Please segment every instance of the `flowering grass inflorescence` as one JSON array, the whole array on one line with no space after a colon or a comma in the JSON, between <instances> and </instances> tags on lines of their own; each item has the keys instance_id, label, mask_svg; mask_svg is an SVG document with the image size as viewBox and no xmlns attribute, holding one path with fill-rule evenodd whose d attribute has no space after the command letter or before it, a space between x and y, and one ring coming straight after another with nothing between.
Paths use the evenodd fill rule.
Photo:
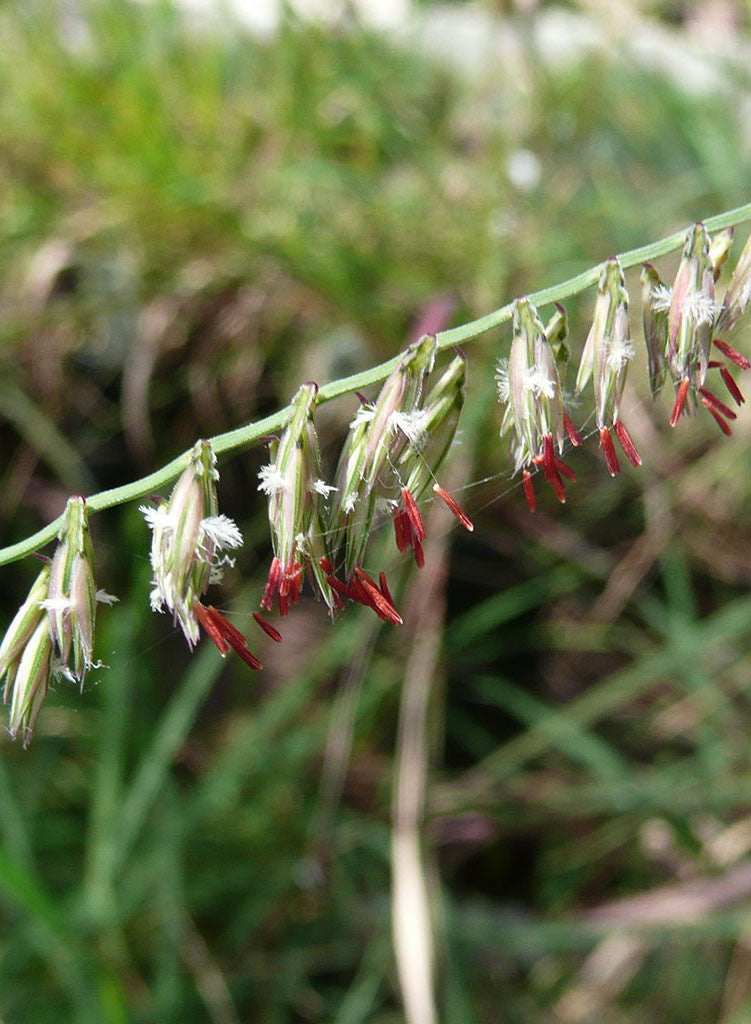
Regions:
<instances>
[{"instance_id":1,"label":"flowering grass inflorescence","mask_svg":"<svg viewBox=\"0 0 751 1024\"><path fill-rule=\"evenodd\" d=\"M466 357L460 349L431 388L430 379L440 345L435 335L425 334L394 362L374 402L357 392L360 402L340 455L334 484L325 482L315 422L316 404L357 388L346 381L320 390L314 382L302 385L277 423L281 433L270 441L270 462L260 470L260 489L267 497L273 556L260 607L286 615L299 598L307 575L333 617L343 609L345 599L364 604L392 626L402 623L383 570L376 580L363 568L367 546L377 520L391 517L398 552L412 551L417 566L424 565L425 526L418 504L428 490L443 500L464 528L472 531L472 521L435 477L454 442L464 399ZM650 261L642 270L642 316L651 390L657 397L668 377L676 388L671 427L693 408L706 408L726 435L737 414L706 386L709 372L715 369L737 407L745 400L730 368L751 369L751 362L726 340L751 303L751 238L747 241L721 302L714 291L732 241L732 229L724 227L712 236L701 223L687 233L674 283L668 289ZM116 600L96 588L88 518L90 506L108 507L96 494L92 499L70 498L61 522L55 556L44 565L0 645L0 678L10 710L10 734L22 734L26 746L50 682L58 678L82 684L93 662L96 604ZM152 609L171 613L192 650L204 630L223 656L232 648L251 668L262 668L240 630L203 598L211 584L218 584L243 540L236 523L218 511L216 450L211 441L201 439L179 462L182 470L169 497L140 508L151 531ZM510 432L512 457L531 511L537 505L531 477L538 468L561 502L566 500L565 480L575 482L574 470L561 458L567 440L577 448L583 441L568 409L571 397L563 388L569 355L567 314L559 304L545 326L531 298L523 297L507 308L514 323L509 358L498 361L498 397L505 406L500 435ZM600 442L611 476L620 470L612 434L634 467L642 461L620 415L628 367L635 354L629 324L629 302L622 262L613 257L599 268L595 308L574 385L580 395L591 381ZM282 636L259 612L252 613L257 624L277 643ZM476 334L501 320L505 310L477 322ZM473 336L463 327L445 334Z\"/></svg>"},{"instance_id":2,"label":"flowering grass inflorescence","mask_svg":"<svg viewBox=\"0 0 751 1024\"><path fill-rule=\"evenodd\" d=\"M89 534L87 508L83 497L73 497L68 502L54 557L41 570L25 601L10 624L0 648L0 679L5 681L3 694L5 703L10 702L9 732L14 739L20 731L25 747L30 740L37 715L52 679L62 679L83 686L87 671L100 666L93 661L94 634L97 603L111 604L118 599L96 588L93 551Z\"/></svg>"}]
</instances>

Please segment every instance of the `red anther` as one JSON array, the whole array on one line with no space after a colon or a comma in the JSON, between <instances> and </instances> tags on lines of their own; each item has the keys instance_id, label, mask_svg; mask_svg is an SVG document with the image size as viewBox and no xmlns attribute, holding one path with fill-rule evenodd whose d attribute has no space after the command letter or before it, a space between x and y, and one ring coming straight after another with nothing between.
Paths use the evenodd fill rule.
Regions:
<instances>
[{"instance_id":1,"label":"red anther","mask_svg":"<svg viewBox=\"0 0 751 1024\"><path fill-rule=\"evenodd\" d=\"M421 540L415 536L413 548L414 546L415 559L417 566L420 568L424 567L425 562L423 549Z\"/></svg>"},{"instance_id":2,"label":"red anther","mask_svg":"<svg viewBox=\"0 0 751 1024\"><path fill-rule=\"evenodd\" d=\"M365 396L363 392L357 391L356 390L355 394L357 398L358 398L362 405L369 405L369 399Z\"/></svg>"},{"instance_id":3,"label":"red anther","mask_svg":"<svg viewBox=\"0 0 751 1024\"><path fill-rule=\"evenodd\" d=\"M253 669L258 671L263 668L262 664L251 652L244 643L241 645L230 638L228 638L231 645L236 654L247 664Z\"/></svg>"},{"instance_id":4,"label":"red anther","mask_svg":"<svg viewBox=\"0 0 751 1024\"><path fill-rule=\"evenodd\" d=\"M279 559L275 556L272 560L267 582L261 601L260 606L270 611L272 607L274 595L279 587L281 572L281 567Z\"/></svg>"},{"instance_id":5,"label":"red anther","mask_svg":"<svg viewBox=\"0 0 751 1024\"><path fill-rule=\"evenodd\" d=\"M565 486L561 477L557 471L553 471L548 479L559 502L564 503L566 502L566 495Z\"/></svg>"},{"instance_id":6,"label":"red anther","mask_svg":"<svg viewBox=\"0 0 751 1024\"><path fill-rule=\"evenodd\" d=\"M379 576L380 589L384 596L391 605L392 607L396 607L388 585L385 573L384 571L380 571Z\"/></svg>"},{"instance_id":7,"label":"red anther","mask_svg":"<svg viewBox=\"0 0 751 1024\"><path fill-rule=\"evenodd\" d=\"M580 447L582 443L582 439L575 425L566 412L563 412L563 418L564 428L573 446Z\"/></svg>"},{"instance_id":8,"label":"red anther","mask_svg":"<svg viewBox=\"0 0 751 1024\"><path fill-rule=\"evenodd\" d=\"M232 645L238 645L247 646L247 642L243 634L228 620L212 606L208 606L207 610L208 614L217 625L226 641Z\"/></svg>"},{"instance_id":9,"label":"red anther","mask_svg":"<svg viewBox=\"0 0 751 1024\"><path fill-rule=\"evenodd\" d=\"M355 599L352 590L347 584L330 574L326 576L326 581L334 592L351 600Z\"/></svg>"},{"instance_id":10,"label":"red anther","mask_svg":"<svg viewBox=\"0 0 751 1024\"><path fill-rule=\"evenodd\" d=\"M321 556L319 559L319 565L325 573L329 575L333 574L333 568L329 559L325 556Z\"/></svg>"},{"instance_id":11,"label":"red anther","mask_svg":"<svg viewBox=\"0 0 751 1024\"><path fill-rule=\"evenodd\" d=\"M474 528L472 522L453 497L442 487L438 484L434 484L433 490L444 502L459 522L467 531L472 532Z\"/></svg>"},{"instance_id":12,"label":"red anther","mask_svg":"<svg viewBox=\"0 0 751 1024\"><path fill-rule=\"evenodd\" d=\"M357 602L371 608L384 621L386 621L386 615L374 605L371 596L358 578L355 570L348 584L350 589L352 599Z\"/></svg>"},{"instance_id":13,"label":"red anther","mask_svg":"<svg viewBox=\"0 0 751 1024\"><path fill-rule=\"evenodd\" d=\"M205 607L198 602L194 602L194 606L198 619L223 656L227 653L228 645L253 669L258 670L262 668L260 661L249 651L246 640L242 633L218 611L212 606Z\"/></svg>"},{"instance_id":14,"label":"red anther","mask_svg":"<svg viewBox=\"0 0 751 1024\"><path fill-rule=\"evenodd\" d=\"M611 476L616 476L619 472L619 466L613 441L608 428L602 427L599 432L601 445L605 458L608 470Z\"/></svg>"},{"instance_id":15,"label":"red anther","mask_svg":"<svg viewBox=\"0 0 751 1024\"><path fill-rule=\"evenodd\" d=\"M253 617L257 623L274 641L278 643L282 641L282 636L277 629L266 620L258 612L253 612Z\"/></svg>"},{"instance_id":16,"label":"red anther","mask_svg":"<svg viewBox=\"0 0 751 1024\"><path fill-rule=\"evenodd\" d=\"M707 368L710 369L722 367L724 366L724 362L717 360L710 360L707 364Z\"/></svg>"},{"instance_id":17,"label":"red anther","mask_svg":"<svg viewBox=\"0 0 751 1024\"><path fill-rule=\"evenodd\" d=\"M404 510L397 508L394 513L394 521L395 539L398 550L403 553L410 544L411 527L409 520Z\"/></svg>"},{"instance_id":18,"label":"red anther","mask_svg":"<svg viewBox=\"0 0 751 1024\"><path fill-rule=\"evenodd\" d=\"M530 511L534 513L536 509L536 502L533 484L531 475L528 470L523 470L523 486L526 500Z\"/></svg>"},{"instance_id":19,"label":"red anther","mask_svg":"<svg viewBox=\"0 0 751 1024\"><path fill-rule=\"evenodd\" d=\"M622 422L618 421L614 423L614 431L625 454L633 466L638 468L642 463L641 458L634 444L632 439L625 426Z\"/></svg>"},{"instance_id":20,"label":"red anther","mask_svg":"<svg viewBox=\"0 0 751 1024\"><path fill-rule=\"evenodd\" d=\"M730 436L732 432L730 427L720 414L706 398L702 397L702 404L705 406L715 419L721 430L728 436Z\"/></svg>"},{"instance_id":21,"label":"red anther","mask_svg":"<svg viewBox=\"0 0 751 1024\"><path fill-rule=\"evenodd\" d=\"M689 387L689 378L683 378L679 386L670 420L670 426L675 427L682 413Z\"/></svg>"},{"instance_id":22,"label":"red anther","mask_svg":"<svg viewBox=\"0 0 751 1024\"><path fill-rule=\"evenodd\" d=\"M714 394L707 389L701 387L698 392L719 412L727 419L735 420L737 417L734 411L733 411L716 397Z\"/></svg>"},{"instance_id":23,"label":"red anther","mask_svg":"<svg viewBox=\"0 0 751 1024\"><path fill-rule=\"evenodd\" d=\"M416 536L421 540L425 539L426 534L420 513L416 502L408 488L404 487L401 492L408 518Z\"/></svg>"},{"instance_id":24,"label":"red anther","mask_svg":"<svg viewBox=\"0 0 751 1024\"><path fill-rule=\"evenodd\" d=\"M287 595L282 593L281 588L278 595L278 604L279 612L282 617L286 617L288 613L289 609L289 601Z\"/></svg>"},{"instance_id":25,"label":"red anther","mask_svg":"<svg viewBox=\"0 0 751 1024\"><path fill-rule=\"evenodd\" d=\"M295 562L288 567L289 579L289 598L290 604L294 604L298 602L302 586L303 578L303 572L301 563Z\"/></svg>"},{"instance_id":26,"label":"red anther","mask_svg":"<svg viewBox=\"0 0 751 1024\"><path fill-rule=\"evenodd\" d=\"M739 406L745 403L745 399L737 384L727 368L720 363L720 372L727 389L735 401Z\"/></svg>"},{"instance_id":27,"label":"red anther","mask_svg":"<svg viewBox=\"0 0 751 1024\"><path fill-rule=\"evenodd\" d=\"M576 481L575 473L565 462L556 456L554 456L554 463L557 473L562 475L572 482Z\"/></svg>"},{"instance_id":28,"label":"red anther","mask_svg":"<svg viewBox=\"0 0 751 1024\"><path fill-rule=\"evenodd\" d=\"M219 628L209 614L209 610L199 602L195 600L193 608L197 619L209 637L214 643L222 656L223 658L228 650L228 645L225 641Z\"/></svg>"},{"instance_id":29,"label":"red anther","mask_svg":"<svg viewBox=\"0 0 751 1024\"><path fill-rule=\"evenodd\" d=\"M543 437L542 464L543 470L546 480L552 483L552 478L556 475L554 445L552 433Z\"/></svg>"},{"instance_id":30,"label":"red anther","mask_svg":"<svg viewBox=\"0 0 751 1024\"><path fill-rule=\"evenodd\" d=\"M751 362L726 342L720 339L715 338L714 343L720 350L723 354L742 370L747 370L751 369Z\"/></svg>"},{"instance_id":31,"label":"red anther","mask_svg":"<svg viewBox=\"0 0 751 1024\"><path fill-rule=\"evenodd\" d=\"M360 585L367 596L367 602L375 610L378 615L396 625L402 624L403 620L394 607L392 602L387 599L373 579L363 570L359 567L354 568L354 577Z\"/></svg>"}]
</instances>

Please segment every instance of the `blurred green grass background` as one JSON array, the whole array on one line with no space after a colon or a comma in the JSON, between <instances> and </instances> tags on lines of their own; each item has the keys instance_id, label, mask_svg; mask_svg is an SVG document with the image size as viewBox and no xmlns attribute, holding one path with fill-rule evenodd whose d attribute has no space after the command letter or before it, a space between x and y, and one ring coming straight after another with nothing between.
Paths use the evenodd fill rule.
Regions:
<instances>
[{"instance_id":1,"label":"blurred green grass background","mask_svg":"<svg viewBox=\"0 0 751 1024\"><path fill-rule=\"evenodd\" d=\"M59 686L47 699L29 751L4 740L0 760L0 1014L5 1024L48 1022L402 1022L390 931L390 837L400 698L416 645L427 637L438 666L422 684L427 721L425 854L437 937L436 974L441 1021L625 1024L751 1021L750 414L742 412L728 441L702 416L668 430L668 399L651 404L640 354L623 414L646 462L610 481L592 439L570 459L579 479L564 509L538 487L539 513L529 516L499 438L493 364L508 348L509 332L496 332L468 346L470 385L460 449L443 474L476 523L473 536L458 536L437 513L422 579L395 555L387 529L375 535L372 567L385 566L408 625L397 635L354 607L331 627L321 607L306 599L284 625L285 644L253 643L267 670L255 676L205 646L191 657L167 620L148 611L148 533L134 506L92 519L100 583L122 600L99 614L98 654L109 667L83 695ZM330 380L394 355L436 296L450 297L457 324L626 249L747 200L751 169L749 61L720 55L688 24L705 5L632 4L624 25L597 2L566 7L603 31L603 43L579 58L550 65L534 40L550 4L453 5L452 11L495 18L517 41L511 53L468 69L410 38L389 38L347 20L328 27L288 15L272 38L253 38L229 17L198 26L169 3L0 4L0 522L8 544L59 514L68 495L120 484L158 466L194 442L282 407L303 379ZM248 631L270 557L265 507L255 485L264 450L225 461L219 498L248 541L218 601ZM651 31L693 48L701 37L721 84L693 91L634 59L633 42ZM330 464L356 405L346 398L321 408L318 427ZM8 621L36 572L29 561L3 568L2 621ZM569 304L575 356L586 334L593 296ZM734 45L751 53L747 7L729 2ZM748 355L748 321L733 340Z\"/></svg>"}]
</instances>

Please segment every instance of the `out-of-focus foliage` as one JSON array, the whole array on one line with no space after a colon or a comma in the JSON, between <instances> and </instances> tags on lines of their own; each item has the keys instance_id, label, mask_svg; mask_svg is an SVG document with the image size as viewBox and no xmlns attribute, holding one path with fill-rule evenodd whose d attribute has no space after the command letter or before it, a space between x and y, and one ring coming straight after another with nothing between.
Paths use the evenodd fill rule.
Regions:
<instances>
[{"instance_id":1,"label":"out-of-focus foliage","mask_svg":"<svg viewBox=\"0 0 751 1024\"><path fill-rule=\"evenodd\" d=\"M303 379L328 380L394 354L423 306L440 293L455 296L455 323L749 197L748 85L730 72L725 90L692 96L621 57L617 45L554 70L533 51L534 13L505 12L520 42L515 54L469 76L408 42L289 21L268 42L254 41L229 22L199 29L169 5L113 1L88 5L4 4L0 9L0 520L8 543L60 512L69 493L97 491L159 465L193 442L284 405ZM749 705L750 426L746 410L727 442L704 416L667 430L668 399L652 407L644 374L635 374L624 407L646 465L610 481L592 441L570 460L579 477L563 510L546 494L534 519L510 480L494 402L493 363L508 347L507 332L468 347L470 387L454 489L476 522L472 539L438 531L435 559L451 544L441 665L430 707L432 744L426 842L433 865L442 1021L741 1022L748 1011ZM82 696L62 685L46 701L30 751L4 741L0 763L0 1012L5 1022L394 1022L402 1020L390 947L389 890L390 799L400 683L410 648L409 611L418 601L386 530L378 534L408 626L397 636L354 607L332 627L320 606L304 601L284 626L285 644L255 643L267 671L251 676L207 648L190 657L168 621L148 611L148 532L134 508L92 517L99 579L122 603L99 614L98 655L110 666ZM219 599L241 628L251 628L269 555L265 507L255 489L261 450L222 465L221 508L241 521L248 542ZM355 404L344 399L320 410L321 439L330 464ZM28 563L3 568L3 616L8 622L36 570ZM603 904L669 885L663 919ZM571 303L574 355L579 355L594 297ZM681 889L705 900L686 926ZM747 322L734 341L749 354ZM731 896L712 896L719 877Z\"/></svg>"}]
</instances>

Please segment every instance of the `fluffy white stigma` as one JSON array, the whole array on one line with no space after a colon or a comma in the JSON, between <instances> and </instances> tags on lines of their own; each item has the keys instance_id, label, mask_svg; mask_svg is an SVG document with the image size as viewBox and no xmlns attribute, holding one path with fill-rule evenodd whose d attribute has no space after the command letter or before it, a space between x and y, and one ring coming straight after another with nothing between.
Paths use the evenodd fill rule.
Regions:
<instances>
[{"instance_id":1,"label":"fluffy white stigma","mask_svg":"<svg viewBox=\"0 0 751 1024\"><path fill-rule=\"evenodd\" d=\"M657 312L668 312L672 302L672 290L667 286L660 284L653 288L651 293L652 305L653 309Z\"/></svg>"},{"instance_id":2,"label":"fluffy white stigma","mask_svg":"<svg viewBox=\"0 0 751 1024\"><path fill-rule=\"evenodd\" d=\"M684 307L684 314L692 320L695 325L712 324L721 306L713 298L700 292L694 291L687 295Z\"/></svg>"},{"instance_id":3,"label":"fluffy white stigma","mask_svg":"<svg viewBox=\"0 0 751 1024\"><path fill-rule=\"evenodd\" d=\"M532 392L535 398L543 397L550 399L555 398L556 386L556 382L538 367L533 367L526 370L524 374L523 383L524 388Z\"/></svg>"},{"instance_id":4,"label":"fluffy white stigma","mask_svg":"<svg viewBox=\"0 0 751 1024\"><path fill-rule=\"evenodd\" d=\"M158 529L164 529L172 525L170 516L165 502L156 507L148 506L139 506L139 510L142 514L148 526L152 531Z\"/></svg>"},{"instance_id":5,"label":"fluffy white stigma","mask_svg":"<svg viewBox=\"0 0 751 1024\"><path fill-rule=\"evenodd\" d=\"M349 429L353 430L372 421L375 414L375 407L371 404L362 404L358 410L354 418L349 425Z\"/></svg>"},{"instance_id":6,"label":"fluffy white stigma","mask_svg":"<svg viewBox=\"0 0 751 1024\"><path fill-rule=\"evenodd\" d=\"M201 521L200 532L204 538L211 542L217 550L238 548L242 546L243 542L242 534L233 520L224 514L207 517Z\"/></svg>"},{"instance_id":7,"label":"fluffy white stigma","mask_svg":"<svg viewBox=\"0 0 751 1024\"><path fill-rule=\"evenodd\" d=\"M427 439L426 426L429 414L426 410L414 410L410 412L394 411L389 418L389 429L393 432L398 429L404 434L412 447L417 448L423 448Z\"/></svg>"},{"instance_id":8,"label":"fluffy white stigma","mask_svg":"<svg viewBox=\"0 0 751 1024\"><path fill-rule=\"evenodd\" d=\"M311 491L325 498L331 497L329 496L338 490L338 488L332 485L327 484L323 479L314 479L310 486Z\"/></svg>"},{"instance_id":9,"label":"fluffy white stigma","mask_svg":"<svg viewBox=\"0 0 751 1024\"><path fill-rule=\"evenodd\" d=\"M258 472L259 482L258 490L268 496L271 497L285 489L285 483L284 476L275 464L270 464L263 466Z\"/></svg>"},{"instance_id":10,"label":"fluffy white stigma","mask_svg":"<svg viewBox=\"0 0 751 1024\"><path fill-rule=\"evenodd\" d=\"M629 339L625 338L621 338L612 340L608 350L607 361L609 367L616 372L621 371L635 355L635 350Z\"/></svg>"},{"instance_id":11,"label":"fluffy white stigma","mask_svg":"<svg viewBox=\"0 0 751 1024\"><path fill-rule=\"evenodd\" d=\"M504 403L508 402L510 398L509 360L506 357L498 360L496 368L495 377L498 396L500 401Z\"/></svg>"}]
</instances>

